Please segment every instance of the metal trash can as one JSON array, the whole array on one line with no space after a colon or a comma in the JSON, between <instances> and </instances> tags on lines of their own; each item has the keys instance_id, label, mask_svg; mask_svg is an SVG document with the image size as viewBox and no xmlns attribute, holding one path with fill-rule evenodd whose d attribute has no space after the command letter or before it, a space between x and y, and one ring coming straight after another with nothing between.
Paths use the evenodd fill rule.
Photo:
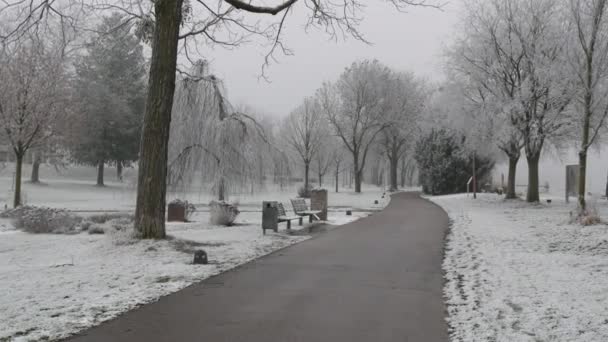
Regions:
<instances>
[{"instance_id":1,"label":"metal trash can","mask_svg":"<svg viewBox=\"0 0 608 342\"><path fill-rule=\"evenodd\" d=\"M264 235L266 230L273 230L274 232L278 232L278 202L274 201L264 201L262 211L262 225L263 233Z\"/></svg>"}]
</instances>

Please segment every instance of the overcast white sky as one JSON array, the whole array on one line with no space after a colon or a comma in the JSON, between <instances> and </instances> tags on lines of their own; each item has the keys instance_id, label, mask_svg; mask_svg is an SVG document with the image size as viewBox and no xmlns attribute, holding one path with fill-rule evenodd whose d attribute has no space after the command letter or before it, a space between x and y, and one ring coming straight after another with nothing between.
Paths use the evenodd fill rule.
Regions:
<instances>
[{"instance_id":1,"label":"overcast white sky","mask_svg":"<svg viewBox=\"0 0 608 342\"><path fill-rule=\"evenodd\" d=\"M235 104L246 103L264 113L281 116L287 115L305 96L311 95L320 86L323 81L336 79L344 68L356 60L367 59L376 59L396 69L413 71L419 76L431 79L440 79L443 73L442 64L442 54L443 46L450 41L452 31L458 19L458 4L460 0L450 0L441 11L436 9L413 7L406 13L400 13L382 0L368 0L365 12L365 19L361 26L361 30L374 45L367 45L351 38L345 41L330 41L325 32L313 31L308 33L304 31L304 11L297 9L289 19L285 34L285 40L294 53L294 56L279 56L279 64L272 64L267 73L271 83L258 79L266 50L255 44L246 45L230 51L216 49L209 52L213 72L224 79L230 97Z\"/></svg>"}]
</instances>

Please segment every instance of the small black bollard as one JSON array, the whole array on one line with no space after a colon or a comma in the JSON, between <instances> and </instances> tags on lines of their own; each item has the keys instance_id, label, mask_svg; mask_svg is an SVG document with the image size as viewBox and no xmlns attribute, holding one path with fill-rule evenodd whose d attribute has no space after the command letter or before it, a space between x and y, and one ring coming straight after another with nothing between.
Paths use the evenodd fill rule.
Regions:
<instances>
[{"instance_id":1,"label":"small black bollard","mask_svg":"<svg viewBox=\"0 0 608 342\"><path fill-rule=\"evenodd\" d=\"M347 216L352 216L352 210L347 210L346 213Z\"/></svg>"},{"instance_id":2,"label":"small black bollard","mask_svg":"<svg viewBox=\"0 0 608 342\"><path fill-rule=\"evenodd\" d=\"M376 200L375 199L374 204L379 204L379 202L380 201Z\"/></svg>"},{"instance_id":3,"label":"small black bollard","mask_svg":"<svg viewBox=\"0 0 608 342\"><path fill-rule=\"evenodd\" d=\"M203 250L196 250L194 254L194 257L193 264L208 264L208 258L207 253Z\"/></svg>"}]
</instances>

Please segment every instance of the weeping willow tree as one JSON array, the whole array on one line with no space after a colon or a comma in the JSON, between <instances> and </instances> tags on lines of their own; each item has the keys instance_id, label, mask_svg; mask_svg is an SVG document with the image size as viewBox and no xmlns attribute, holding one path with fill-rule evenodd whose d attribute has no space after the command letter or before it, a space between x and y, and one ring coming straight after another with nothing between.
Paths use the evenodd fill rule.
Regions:
<instances>
[{"instance_id":1,"label":"weeping willow tree","mask_svg":"<svg viewBox=\"0 0 608 342\"><path fill-rule=\"evenodd\" d=\"M256 186L262 183L266 170L258 166L268 159L270 146L267 142L264 130L254 117L236 109L227 101L221 81L209 73L208 65L205 61L195 64L190 73L183 75L177 82L174 98L169 150L169 169L167 182L173 191L185 191L199 185L199 190L212 192L218 200L223 201L230 194L246 191L254 192Z\"/></svg>"}]
</instances>

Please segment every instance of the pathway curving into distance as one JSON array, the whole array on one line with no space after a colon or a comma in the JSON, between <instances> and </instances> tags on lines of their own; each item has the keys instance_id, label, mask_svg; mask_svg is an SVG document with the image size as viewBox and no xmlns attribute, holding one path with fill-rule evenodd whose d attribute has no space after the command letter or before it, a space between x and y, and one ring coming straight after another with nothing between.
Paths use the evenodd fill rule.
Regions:
<instances>
[{"instance_id":1,"label":"pathway curving into distance","mask_svg":"<svg viewBox=\"0 0 608 342\"><path fill-rule=\"evenodd\" d=\"M442 264L444 239L448 226L448 217L442 209L414 193L400 193L393 196L389 205L381 212L320 235L189 287L81 333L70 340L77 341L124 342L180 341L315 342L448 341L448 336L442 290L443 282Z\"/></svg>"}]
</instances>

